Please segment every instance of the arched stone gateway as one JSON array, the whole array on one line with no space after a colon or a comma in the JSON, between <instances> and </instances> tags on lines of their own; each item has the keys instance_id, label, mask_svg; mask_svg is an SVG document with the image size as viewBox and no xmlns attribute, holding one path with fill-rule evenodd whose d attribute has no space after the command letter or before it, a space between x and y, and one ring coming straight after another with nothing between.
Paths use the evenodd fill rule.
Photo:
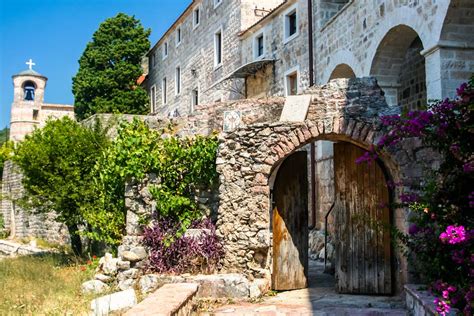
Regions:
<instances>
[{"instance_id":1,"label":"arched stone gateway","mask_svg":"<svg viewBox=\"0 0 474 316\"><path fill-rule=\"evenodd\" d=\"M239 272L256 277L270 278L272 263L271 203L271 178L274 171L287 157L307 144L319 140L350 143L366 149L375 144L382 135L379 116L391 114L399 109L387 105L382 92L373 78L362 79L335 80L324 86L310 90L306 94L311 94L312 99L306 121L297 123L281 122L253 124L242 127L235 131L221 136L217 162L220 179L219 195L220 199L217 225L218 233L225 241L226 252L223 270L227 272ZM384 155L381 160L389 179L396 183L402 182L407 183L419 182L422 176L421 167L415 163L414 148L417 143L411 143L399 148L396 152ZM395 250L391 265L393 278L394 289L397 293L408 279L406 260ZM391 221L400 231L407 231L407 215L404 209L392 210ZM392 197L395 202L399 192L392 192ZM386 182L379 185L387 186Z\"/></svg>"}]
</instances>

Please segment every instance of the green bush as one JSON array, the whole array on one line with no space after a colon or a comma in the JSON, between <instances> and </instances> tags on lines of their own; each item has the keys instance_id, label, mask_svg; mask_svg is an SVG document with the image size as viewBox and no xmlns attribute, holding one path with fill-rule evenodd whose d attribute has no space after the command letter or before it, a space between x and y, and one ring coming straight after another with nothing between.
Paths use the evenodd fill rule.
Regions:
<instances>
[{"instance_id":1,"label":"green bush","mask_svg":"<svg viewBox=\"0 0 474 316\"><path fill-rule=\"evenodd\" d=\"M71 236L71 246L76 254L82 254L82 246L78 231L80 226L87 225L83 212L89 209L90 205L94 205L96 198L94 186L94 167L101 152L108 146L109 141L100 125L93 128L87 128L67 117L57 120L49 120L43 128L37 129L18 144L13 157L15 163L21 168L23 175L22 182L26 193L24 198L20 201L22 206L28 209L43 213L54 211L57 215L57 220L65 224Z\"/></svg>"},{"instance_id":2,"label":"green bush","mask_svg":"<svg viewBox=\"0 0 474 316\"><path fill-rule=\"evenodd\" d=\"M126 213L124 199L125 181L133 179L140 181L149 173L155 173L160 180L160 185L150 188L153 198L157 201L157 212L164 216L175 218L182 224L183 229L189 226L192 220L203 217L193 198L195 187L209 187L215 182L217 175L215 163L217 148L217 140L216 136L208 137L198 136L191 138L179 138L168 134L169 130L157 131L151 129L142 121L136 119L130 123L122 124L118 131L118 135L111 145L102 154L95 167L95 184L98 200L95 205L84 212L85 219L94 229L86 233L91 238L104 241L112 245L120 243L125 227L125 217Z\"/></svg>"}]
</instances>

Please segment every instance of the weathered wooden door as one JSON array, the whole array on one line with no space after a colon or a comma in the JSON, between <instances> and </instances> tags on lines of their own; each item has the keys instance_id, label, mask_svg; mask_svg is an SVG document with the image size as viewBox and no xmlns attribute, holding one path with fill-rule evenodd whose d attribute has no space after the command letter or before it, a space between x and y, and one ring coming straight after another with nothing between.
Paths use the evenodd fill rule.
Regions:
<instances>
[{"instance_id":1,"label":"weathered wooden door","mask_svg":"<svg viewBox=\"0 0 474 316\"><path fill-rule=\"evenodd\" d=\"M287 290L307 288L308 261L308 202L307 197L308 193L307 189L308 185L307 166L307 153L302 151L294 153L285 160L278 171L273 190L273 213L272 217L273 237L273 257L272 288L275 290Z\"/></svg>"},{"instance_id":2,"label":"weathered wooden door","mask_svg":"<svg viewBox=\"0 0 474 316\"><path fill-rule=\"evenodd\" d=\"M354 145L347 143L335 143L334 148L334 162L336 199L334 211L335 233L335 249L336 289L340 293L381 294L391 294L392 290L391 265L391 260L389 200L389 193L383 171L377 162L356 164L355 160L363 154L364 150Z\"/></svg>"}]
</instances>

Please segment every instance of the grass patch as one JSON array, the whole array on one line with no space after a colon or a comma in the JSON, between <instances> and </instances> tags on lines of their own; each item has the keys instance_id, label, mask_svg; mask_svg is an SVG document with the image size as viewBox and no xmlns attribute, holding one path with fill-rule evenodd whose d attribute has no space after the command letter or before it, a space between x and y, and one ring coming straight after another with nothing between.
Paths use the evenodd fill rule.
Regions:
<instances>
[{"instance_id":1,"label":"grass patch","mask_svg":"<svg viewBox=\"0 0 474 316\"><path fill-rule=\"evenodd\" d=\"M90 301L94 297L81 294L81 284L92 277L93 270L88 269L84 271L84 266L81 261L75 258L61 254L48 254L40 256L27 256L0 260L0 315L74 315L87 314L90 307Z\"/></svg>"}]
</instances>

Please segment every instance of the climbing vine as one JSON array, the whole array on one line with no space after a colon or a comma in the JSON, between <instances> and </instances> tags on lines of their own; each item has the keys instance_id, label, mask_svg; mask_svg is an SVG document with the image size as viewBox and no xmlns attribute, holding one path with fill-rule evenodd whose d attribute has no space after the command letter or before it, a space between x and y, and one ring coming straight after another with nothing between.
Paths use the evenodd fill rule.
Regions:
<instances>
[{"instance_id":1,"label":"climbing vine","mask_svg":"<svg viewBox=\"0 0 474 316\"><path fill-rule=\"evenodd\" d=\"M125 207L124 198L126 181L133 179L140 181L149 173L157 174L160 183L149 189L156 202L158 214L180 223L183 232L193 221L203 217L194 200L194 192L197 187L209 187L215 182L217 175L215 163L217 148L217 139L214 135L210 137L198 136L191 138L181 138L173 135L171 127L160 131L150 129L143 121L136 119L129 123L122 124L118 130L118 134L114 141L102 154L95 167L98 202L85 213L86 220L95 228L87 233L92 238L105 241L110 244L118 244L122 237L125 225Z\"/></svg>"}]
</instances>

